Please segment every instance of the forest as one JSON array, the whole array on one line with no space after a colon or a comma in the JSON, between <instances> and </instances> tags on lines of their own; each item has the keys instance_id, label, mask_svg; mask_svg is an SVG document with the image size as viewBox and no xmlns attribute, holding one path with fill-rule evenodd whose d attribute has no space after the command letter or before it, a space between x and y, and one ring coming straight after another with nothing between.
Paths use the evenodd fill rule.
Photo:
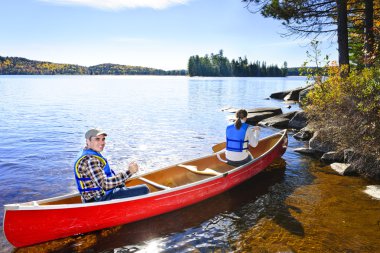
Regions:
<instances>
[{"instance_id":1,"label":"forest","mask_svg":"<svg viewBox=\"0 0 380 253\"><path fill-rule=\"evenodd\" d=\"M173 70L167 71L158 69L136 66L121 65L115 64L102 64L88 67L71 64L63 64L39 61L31 60L19 57L4 57L0 56L0 75L187 75L187 70Z\"/></svg>"},{"instance_id":2,"label":"forest","mask_svg":"<svg viewBox=\"0 0 380 253\"><path fill-rule=\"evenodd\" d=\"M242 58L240 57L236 60L234 59L231 61L223 55L223 50L220 50L218 54L210 54L210 56L206 55L203 57L197 55L189 57L188 64L188 72L189 76L230 77L234 76L237 77L283 77L288 75L287 63L285 62L281 69L276 65L271 65L267 66L266 62L257 61L253 63L249 63L246 57Z\"/></svg>"},{"instance_id":3,"label":"forest","mask_svg":"<svg viewBox=\"0 0 380 253\"><path fill-rule=\"evenodd\" d=\"M291 75L299 75L298 68L286 68L286 61L281 69L274 65L267 66L265 62L261 62L257 61L253 63L248 63L246 56L244 59L240 57L236 60L229 61L223 54L222 50L217 54L203 57L195 56L191 56L189 60L188 70L166 70L137 66L123 65L107 63L88 67L72 64L64 64L41 61L37 61L19 57L6 57L0 56L0 75L178 75L183 76L187 75L194 76L220 76L229 77L233 76L244 77L277 77Z\"/></svg>"}]
</instances>

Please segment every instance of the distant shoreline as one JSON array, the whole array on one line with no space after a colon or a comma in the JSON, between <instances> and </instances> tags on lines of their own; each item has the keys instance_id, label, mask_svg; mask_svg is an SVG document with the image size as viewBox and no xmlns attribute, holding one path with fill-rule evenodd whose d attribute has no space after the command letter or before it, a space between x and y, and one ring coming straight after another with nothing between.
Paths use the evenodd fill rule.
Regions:
<instances>
[{"instance_id":1,"label":"distant shoreline","mask_svg":"<svg viewBox=\"0 0 380 253\"><path fill-rule=\"evenodd\" d=\"M19 57L4 57L0 56L0 75L176 75L183 76L187 75L187 70L165 70L145 67L137 66L123 65L107 63L88 67L72 64L65 64L48 62L31 60Z\"/></svg>"},{"instance_id":2,"label":"distant shoreline","mask_svg":"<svg viewBox=\"0 0 380 253\"><path fill-rule=\"evenodd\" d=\"M20 57L4 57L0 56L0 75L106 75L125 76L144 75L167 76L189 76L188 70L183 69L177 70L165 70L145 67L137 66L114 64L109 63L96 65L87 67L73 64L66 64L32 60ZM289 68L287 76L299 76L298 68Z\"/></svg>"}]
</instances>

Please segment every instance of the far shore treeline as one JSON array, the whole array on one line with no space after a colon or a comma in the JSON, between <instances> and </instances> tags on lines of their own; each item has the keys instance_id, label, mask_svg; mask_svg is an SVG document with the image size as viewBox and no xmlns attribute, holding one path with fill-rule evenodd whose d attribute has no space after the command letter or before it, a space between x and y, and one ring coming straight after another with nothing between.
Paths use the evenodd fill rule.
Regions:
<instances>
[{"instance_id":1,"label":"far shore treeline","mask_svg":"<svg viewBox=\"0 0 380 253\"><path fill-rule=\"evenodd\" d=\"M221 49L219 54L201 57L197 56L190 56L188 64L188 69L176 70L166 70L137 66L123 65L107 63L88 67L74 64L66 64L32 60L20 57L6 57L0 56L0 75L170 75L183 76L187 75L192 76L219 76L228 77L232 76L241 77L277 77L292 75L299 75L298 68L287 68L285 61L281 69L274 65L267 66L265 62L248 63L247 58L229 61L224 55Z\"/></svg>"},{"instance_id":2,"label":"far shore treeline","mask_svg":"<svg viewBox=\"0 0 380 253\"><path fill-rule=\"evenodd\" d=\"M276 65L271 65L267 66L266 62L257 61L249 64L247 57L241 58L240 56L237 60L233 59L231 62L227 57L223 56L223 50L220 50L218 54L211 54L210 56L206 55L203 58L197 55L191 56L188 62L188 74L191 76L214 76L229 77L233 76L238 77L284 77L289 75L288 71L287 62L284 62L283 66L280 68ZM292 69L292 74L295 74Z\"/></svg>"},{"instance_id":3,"label":"far shore treeline","mask_svg":"<svg viewBox=\"0 0 380 253\"><path fill-rule=\"evenodd\" d=\"M159 69L145 67L113 64L107 63L88 67L71 64L63 64L39 61L31 60L25 58L15 57L4 57L0 56L0 75L187 75L187 70L171 70L167 71Z\"/></svg>"}]
</instances>

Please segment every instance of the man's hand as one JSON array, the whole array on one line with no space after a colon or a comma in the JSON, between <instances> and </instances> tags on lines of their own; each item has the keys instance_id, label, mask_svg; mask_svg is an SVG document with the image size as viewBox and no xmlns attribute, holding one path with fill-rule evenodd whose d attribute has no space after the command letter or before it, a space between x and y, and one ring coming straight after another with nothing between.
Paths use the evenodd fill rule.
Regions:
<instances>
[{"instance_id":1,"label":"man's hand","mask_svg":"<svg viewBox=\"0 0 380 253\"><path fill-rule=\"evenodd\" d=\"M128 169L131 173L132 174L134 174L138 171L138 167L139 168L137 163L133 161L133 162L130 163Z\"/></svg>"}]
</instances>

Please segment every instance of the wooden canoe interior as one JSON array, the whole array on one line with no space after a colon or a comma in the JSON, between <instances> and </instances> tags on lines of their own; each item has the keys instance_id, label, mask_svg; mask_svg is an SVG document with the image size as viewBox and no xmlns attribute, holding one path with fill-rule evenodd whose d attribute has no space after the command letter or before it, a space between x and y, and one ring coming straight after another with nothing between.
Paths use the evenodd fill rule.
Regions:
<instances>
[{"instance_id":1,"label":"wooden canoe interior","mask_svg":"<svg viewBox=\"0 0 380 253\"><path fill-rule=\"evenodd\" d=\"M208 171L214 171L218 173L224 173L236 168L233 166L229 165L224 162L220 161L216 155L205 157L195 160L183 163L184 167L180 165L175 165L140 176L147 180L143 180L139 178L132 178L126 181L126 186L128 187L141 184L146 184L149 188L151 192L161 191L167 188L173 188L196 182L215 176L211 174L201 174L184 168L189 165L199 171L207 170ZM277 134L268 138L260 140L258 146L254 148L250 147L249 149L252 155L256 158L264 154L277 143L282 136L282 134ZM80 196L72 197L49 202L39 203L39 205L77 204L82 203ZM225 155L221 152L220 157L225 161ZM154 182L152 184L148 182Z\"/></svg>"}]
</instances>

